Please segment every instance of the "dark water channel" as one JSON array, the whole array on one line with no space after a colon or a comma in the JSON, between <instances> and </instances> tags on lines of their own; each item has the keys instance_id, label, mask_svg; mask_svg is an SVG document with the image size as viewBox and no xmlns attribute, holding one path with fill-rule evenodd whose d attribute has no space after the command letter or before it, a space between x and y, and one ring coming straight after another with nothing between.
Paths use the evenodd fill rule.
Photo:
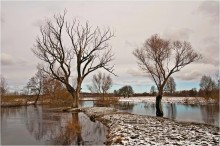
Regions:
<instances>
[{"instance_id":1,"label":"dark water channel","mask_svg":"<svg viewBox=\"0 0 220 146\"><path fill-rule=\"evenodd\" d=\"M178 121L183 121L192 122L203 123L211 125L219 126L219 106L218 104L198 105L192 105L176 103L163 103L162 105L164 113L164 117L165 117ZM113 105L109 105L116 108L124 112L126 112L141 115L146 115L155 116L156 110L156 105L153 103L139 102L141 103L127 102L119 102L119 104ZM97 106L95 102L91 101L83 101L82 106L92 107L93 105Z\"/></svg>"},{"instance_id":2,"label":"dark water channel","mask_svg":"<svg viewBox=\"0 0 220 146\"><path fill-rule=\"evenodd\" d=\"M102 145L106 139L107 129L104 125L97 121L93 122L83 113L69 113L57 112L52 108L44 106L36 106L38 107L31 106L23 107L19 107L1 108L1 145L12 145L70 145L68 144L77 145Z\"/></svg>"}]
</instances>

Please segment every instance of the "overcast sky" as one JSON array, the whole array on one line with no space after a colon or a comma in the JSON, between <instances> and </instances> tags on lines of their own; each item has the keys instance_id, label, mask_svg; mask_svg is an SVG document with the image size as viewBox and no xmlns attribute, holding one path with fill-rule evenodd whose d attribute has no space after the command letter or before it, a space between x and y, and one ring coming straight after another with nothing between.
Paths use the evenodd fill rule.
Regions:
<instances>
[{"instance_id":1,"label":"overcast sky","mask_svg":"<svg viewBox=\"0 0 220 146\"><path fill-rule=\"evenodd\" d=\"M172 40L184 40L190 42L195 50L202 54L203 58L201 61L189 65L173 75L177 85L177 90L189 89L194 88L199 88L199 82L202 75L209 75L214 77L219 68L219 1L210 2L206 1L196 1L192 2L188 1L144 1L134 2L136 1L122 2L113 1L105 2L86 1L80 2L69 1L63 2L55 1L15 2L1 1L1 74L7 79L10 90L22 89L28 81L36 72L36 65L41 61L34 56L31 49L35 43L36 36L39 34L39 26L44 22L46 18L52 18L53 14L63 12L66 8L68 18L77 18L82 22L89 21L90 25L104 27L108 26L115 32L115 36L111 41L112 49L115 55L112 64L115 64L115 72L119 77L113 77L114 84L111 90L117 89L125 85L130 85L134 88L135 92L149 92L150 88L154 83L152 80L140 71L137 65L135 57L132 55L132 51L138 47L141 47L144 41L152 35L157 33L164 38ZM85 79L82 87L83 91L87 91L86 85L91 83L92 74Z\"/></svg>"}]
</instances>

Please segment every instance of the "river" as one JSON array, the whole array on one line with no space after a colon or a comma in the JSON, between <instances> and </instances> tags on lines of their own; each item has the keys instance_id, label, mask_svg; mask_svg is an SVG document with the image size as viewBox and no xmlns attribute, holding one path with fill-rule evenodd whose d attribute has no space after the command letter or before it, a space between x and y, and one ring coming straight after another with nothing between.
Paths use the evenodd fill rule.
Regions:
<instances>
[{"instance_id":1,"label":"river","mask_svg":"<svg viewBox=\"0 0 220 146\"><path fill-rule=\"evenodd\" d=\"M107 132L108 128L98 121L92 122L85 114L81 112L77 113L59 112L56 108L44 105L42 106L31 106L9 107L1 107L1 144L6 145L71 145L81 145L79 144L88 145L103 145L106 139ZM163 103L164 117L179 121L196 122L201 123L205 123L211 125L219 126L219 105L191 105L172 103L174 104L167 103ZM114 105L109 105L109 106L117 108L119 111L142 115L146 115L155 116L155 104L151 103L144 103L120 102ZM81 107L88 107L97 106L95 101L82 101L80 104Z\"/></svg>"}]
</instances>

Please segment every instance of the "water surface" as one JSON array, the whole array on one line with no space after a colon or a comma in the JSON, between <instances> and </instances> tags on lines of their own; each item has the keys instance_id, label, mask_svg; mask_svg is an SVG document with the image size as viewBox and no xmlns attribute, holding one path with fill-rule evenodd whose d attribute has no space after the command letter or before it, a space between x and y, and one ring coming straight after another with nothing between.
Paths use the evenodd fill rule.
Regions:
<instances>
[{"instance_id":1,"label":"water surface","mask_svg":"<svg viewBox=\"0 0 220 146\"><path fill-rule=\"evenodd\" d=\"M44 144L53 145L67 145L71 144L76 145L82 144L87 145L103 145L106 139L107 129L104 125L97 121L93 122L83 113L69 113L57 112L53 109L45 106L36 106L38 107L30 106L23 106L21 107L5 107L1 108L1 144L10 145L46 145Z\"/></svg>"},{"instance_id":2,"label":"water surface","mask_svg":"<svg viewBox=\"0 0 220 146\"><path fill-rule=\"evenodd\" d=\"M46 106L23 106L19 107L1 107L1 144L6 145L71 145L103 145L106 139L107 132L107 128L101 123L97 121L93 122L83 113L71 113L59 112L54 108ZM211 125L219 126L219 105L190 105L174 103L163 103L164 117L179 121L185 121L192 122L205 123ZM148 115L155 116L155 112L156 107L154 103L147 103L120 102L117 104L107 106L115 107L121 111L141 115ZM80 104L81 107L88 107L97 106L96 101L82 101Z\"/></svg>"},{"instance_id":3,"label":"water surface","mask_svg":"<svg viewBox=\"0 0 220 146\"><path fill-rule=\"evenodd\" d=\"M201 105L192 105L176 103L162 103L163 113L164 111L164 117L165 117L178 121L195 122L199 123L203 123L211 125L219 126L219 105L215 104ZM119 102L119 104L113 105L109 105L116 108L122 111L122 112L126 112L141 115L146 115L155 116L156 111L156 107L155 103L139 102L140 103L128 102ZM83 101L81 104L88 107L96 106L96 105L95 101Z\"/></svg>"}]
</instances>

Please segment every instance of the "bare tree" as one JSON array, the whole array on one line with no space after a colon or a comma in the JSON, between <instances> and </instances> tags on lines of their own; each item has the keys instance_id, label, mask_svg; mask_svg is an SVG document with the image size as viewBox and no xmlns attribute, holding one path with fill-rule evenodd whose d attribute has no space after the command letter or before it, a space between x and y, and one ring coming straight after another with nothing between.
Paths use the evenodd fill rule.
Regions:
<instances>
[{"instance_id":1,"label":"bare tree","mask_svg":"<svg viewBox=\"0 0 220 146\"><path fill-rule=\"evenodd\" d=\"M57 99L62 96L63 96L63 93L62 93L65 89L62 84L62 83L57 80L54 79L47 75L44 76L43 85L43 90L42 94L48 96L48 97Z\"/></svg>"},{"instance_id":2,"label":"bare tree","mask_svg":"<svg viewBox=\"0 0 220 146\"><path fill-rule=\"evenodd\" d=\"M72 23L65 20L66 12L63 14L55 15L53 21L48 20L45 26L40 28L41 36L37 38L36 43L37 43L33 51L36 56L45 62L46 66L42 69L53 78L63 83L70 94L72 95L73 99L72 107L78 107L78 99L80 95L81 85L85 77L92 72L100 68L102 68L113 74L113 66L109 66L109 64L112 60L113 56L110 46L109 42L114 35L109 28L103 29L97 27L93 29L88 23L88 22L84 25L80 24L80 22L76 20L73 20ZM77 74L76 80L76 84L72 85L70 82L74 72ZM64 40L67 41L66 42L64 46ZM70 46L66 45L70 44Z\"/></svg>"},{"instance_id":3,"label":"bare tree","mask_svg":"<svg viewBox=\"0 0 220 146\"><path fill-rule=\"evenodd\" d=\"M173 77L169 77L165 85L164 90L169 93L172 94L176 91L176 84Z\"/></svg>"},{"instance_id":4,"label":"bare tree","mask_svg":"<svg viewBox=\"0 0 220 146\"><path fill-rule=\"evenodd\" d=\"M38 65L37 68L38 71L37 72L35 75L35 76L32 77L27 84L28 89L29 87L28 91L30 88L30 92L35 95L36 95L36 98L34 104L36 105L39 98L43 91L43 87L44 73L40 65Z\"/></svg>"},{"instance_id":5,"label":"bare tree","mask_svg":"<svg viewBox=\"0 0 220 146\"><path fill-rule=\"evenodd\" d=\"M112 77L111 79L110 75L106 75L103 73L99 72L98 74L93 76L92 83L92 85L88 85L88 89L92 92L94 93L98 93L102 94L102 95L103 101L105 96L105 95L110 88L111 88L112 84Z\"/></svg>"},{"instance_id":6,"label":"bare tree","mask_svg":"<svg viewBox=\"0 0 220 146\"><path fill-rule=\"evenodd\" d=\"M5 95L7 91L8 85L5 77L1 76L0 90L1 96L1 97Z\"/></svg>"},{"instance_id":7,"label":"bare tree","mask_svg":"<svg viewBox=\"0 0 220 146\"><path fill-rule=\"evenodd\" d=\"M140 48L136 49L133 53L136 58L137 58L139 67L142 70L151 76L153 80L156 84L158 91L158 93L156 99L156 115L159 116L163 116L163 113L161 103L163 92L164 87L169 77L174 73L179 71L184 67L189 64L199 59L200 55L194 51L190 43L188 42L175 41L171 42L167 40L161 38L157 35L154 35L147 39L142 48Z\"/></svg>"},{"instance_id":8,"label":"bare tree","mask_svg":"<svg viewBox=\"0 0 220 146\"><path fill-rule=\"evenodd\" d=\"M213 93L217 87L217 85L211 77L209 76L204 75L204 77L203 75L200 81L200 88L203 93L203 97L204 96L207 98L211 98L211 97Z\"/></svg>"}]
</instances>

